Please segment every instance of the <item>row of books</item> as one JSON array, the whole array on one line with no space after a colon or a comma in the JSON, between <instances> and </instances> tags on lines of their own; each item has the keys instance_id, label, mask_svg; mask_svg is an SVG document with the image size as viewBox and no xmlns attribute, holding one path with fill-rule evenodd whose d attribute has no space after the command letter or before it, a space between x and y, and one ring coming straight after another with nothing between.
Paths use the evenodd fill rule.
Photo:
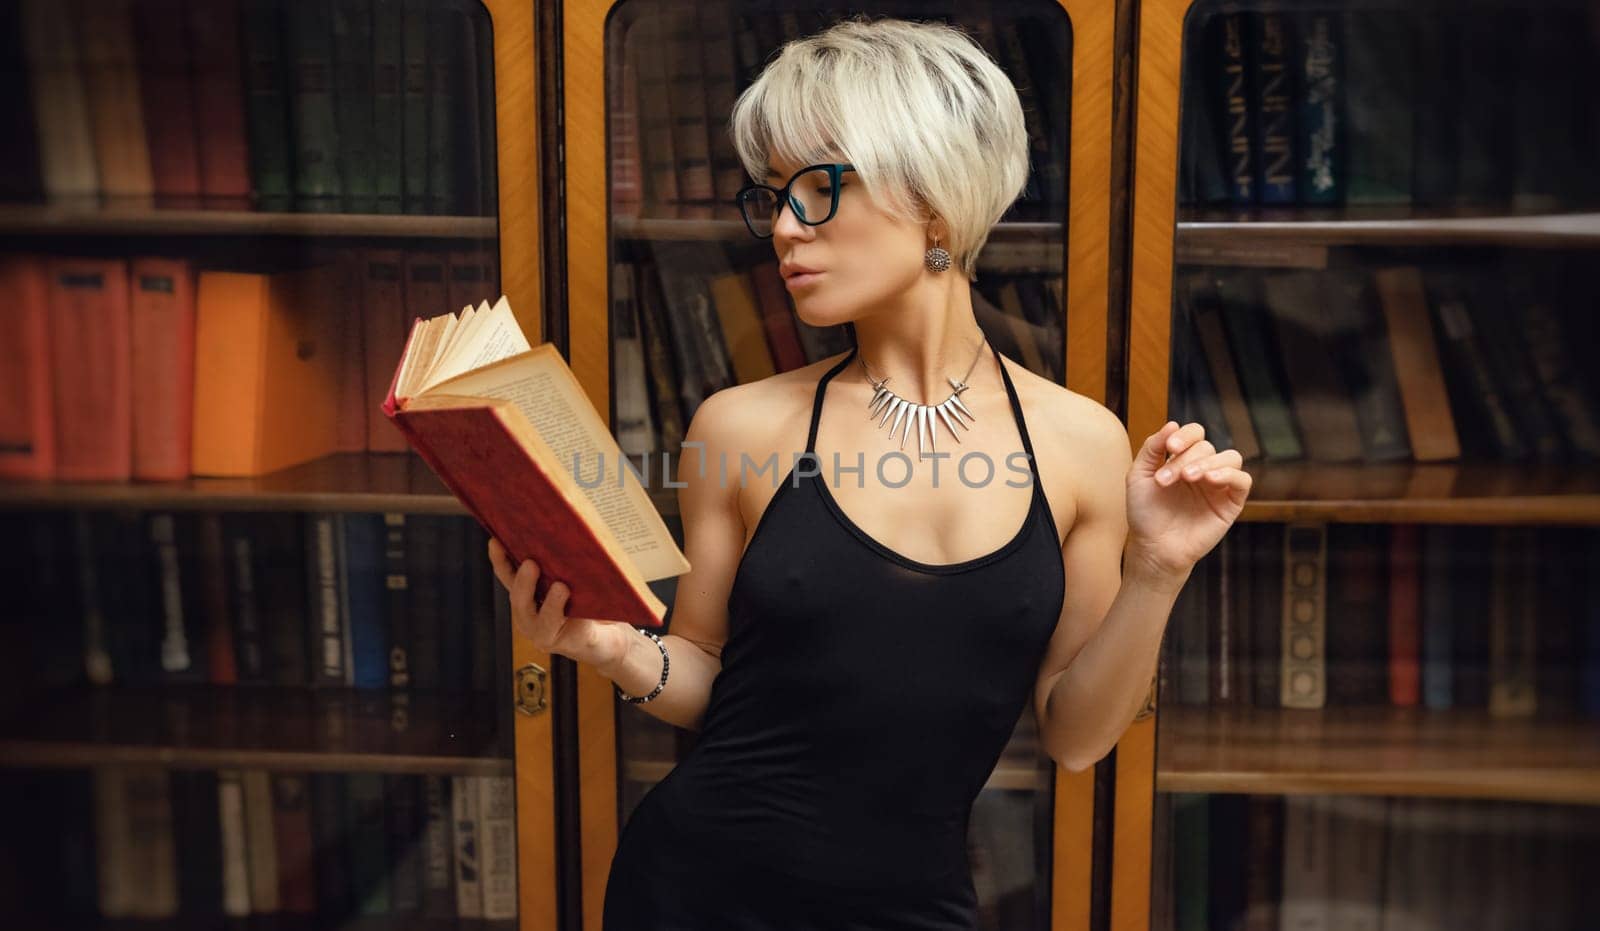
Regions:
<instances>
[{"instance_id":1,"label":"row of books","mask_svg":"<svg viewBox=\"0 0 1600 931\"><path fill-rule=\"evenodd\" d=\"M70 511L14 511L3 514L6 572L19 609L10 622L9 663L38 687L71 687L79 684L154 687L196 683L368 689L420 694L486 692L497 686L495 605L500 590L487 555L487 536L472 518L456 515L344 512L239 512L85 509Z\"/></svg>"},{"instance_id":2,"label":"row of books","mask_svg":"<svg viewBox=\"0 0 1600 931\"><path fill-rule=\"evenodd\" d=\"M1504 205L1517 210L1551 210L1594 202L1600 190L1581 153L1593 150L1600 107L1591 12L1581 4L1551 4L1534 14L1514 4L1481 4L1464 13L1453 7L1233 12L1198 19L1185 50L1179 202L1197 205L1282 205L1399 204L1423 206Z\"/></svg>"},{"instance_id":3,"label":"row of books","mask_svg":"<svg viewBox=\"0 0 1600 931\"><path fill-rule=\"evenodd\" d=\"M6 4L4 118L14 137L3 149L0 196L7 200L105 206L278 211L492 215L496 207L490 27L481 6L453 0L340 0L330 3L289 0L107 0L78 8L51 0Z\"/></svg>"},{"instance_id":4,"label":"row of books","mask_svg":"<svg viewBox=\"0 0 1600 931\"><path fill-rule=\"evenodd\" d=\"M250 769L183 770L130 766L105 766L87 770L13 771L0 775L5 790L8 842L4 847L3 907L9 917L210 920L307 920L329 928L366 915L401 923L409 917L491 922L490 927L513 927L518 912L514 781L510 776L426 775L371 772L270 772Z\"/></svg>"},{"instance_id":5,"label":"row of books","mask_svg":"<svg viewBox=\"0 0 1600 931\"><path fill-rule=\"evenodd\" d=\"M1172 386L1175 408L1204 424L1215 446L1237 448L1246 459L1360 462L1473 460L1567 462L1600 460L1600 383L1583 364L1580 348L1594 344L1593 287L1580 271L1584 257L1553 254L1439 267L1408 265L1288 270L1215 266L1181 270L1177 276Z\"/></svg>"},{"instance_id":6,"label":"row of books","mask_svg":"<svg viewBox=\"0 0 1600 931\"><path fill-rule=\"evenodd\" d=\"M1301 708L1364 706L1485 709L1493 717L1600 715L1600 532L1596 528L1468 525L1273 523L1240 523L1196 566L1174 606L1160 665L1161 693L1176 704Z\"/></svg>"},{"instance_id":7,"label":"row of books","mask_svg":"<svg viewBox=\"0 0 1600 931\"><path fill-rule=\"evenodd\" d=\"M721 0L682 8L670 3L632 4L617 21L608 54L612 208L617 215L691 218L738 217L731 204L747 179L725 125L737 96L756 78L781 45L822 30L854 11L843 9L769 9ZM1013 79L1023 105L1033 171L1009 219L1042 219L1060 214L1065 202L1070 72L1062 66L1070 54L1069 28L1064 16L1014 9L992 14L987 7L966 7L953 14L921 5L916 18L942 20L968 32Z\"/></svg>"},{"instance_id":8,"label":"row of books","mask_svg":"<svg viewBox=\"0 0 1600 931\"><path fill-rule=\"evenodd\" d=\"M0 343L0 478L72 481L168 481L200 476L256 476L338 452L405 452L408 446L380 411L412 320L493 299L499 274L492 250L342 249L308 267L266 272L198 268L192 260L151 255L117 258L18 254L0 257L0 327L15 337Z\"/></svg>"},{"instance_id":9,"label":"row of books","mask_svg":"<svg viewBox=\"0 0 1600 931\"><path fill-rule=\"evenodd\" d=\"M1403 931L1450 928L1501 930L1586 928L1600 904L1593 878L1600 869L1600 820L1592 806L1413 797L1159 793L1157 818L1170 825L1169 842L1155 846L1153 931L1384 929Z\"/></svg>"},{"instance_id":10,"label":"row of books","mask_svg":"<svg viewBox=\"0 0 1600 931\"><path fill-rule=\"evenodd\" d=\"M702 401L717 390L797 368L850 348L850 336L844 327L816 328L799 320L773 260L742 268L733 264L717 246L682 242L658 242L647 260L617 262L612 268L612 323L616 438L624 454L639 455L678 451L687 423ZM998 351L1059 383L1064 379L1064 319L1060 276L988 275L972 291L973 310L981 328Z\"/></svg>"}]
</instances>

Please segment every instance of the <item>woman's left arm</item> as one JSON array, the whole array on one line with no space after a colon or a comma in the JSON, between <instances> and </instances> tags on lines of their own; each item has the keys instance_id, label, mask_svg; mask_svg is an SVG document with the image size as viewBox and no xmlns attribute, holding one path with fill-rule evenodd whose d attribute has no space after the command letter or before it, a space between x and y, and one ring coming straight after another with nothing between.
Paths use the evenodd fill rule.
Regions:
<instances>
[{"instance_id":1,"label":"woman's left arm","mask_svg":"<svg viewBox=\"0 0 1600 931\"><path fill-rule=\"evenodd\" d=\"M1087 468L1074 523L1062 548L1067 587L1061 617L1041 663L1035 690L1035 708L1044 752L1071 771L1087 770L1111 751L1145 702L1171 609L1194 564L1219 542L1241 511L1252 482L1236 449L1215 450L1200 424L1169 422L1145 440L1136 457L1130 454L1125 428L1111 415L1106 439Z\"/></svg>"}]
</instances>

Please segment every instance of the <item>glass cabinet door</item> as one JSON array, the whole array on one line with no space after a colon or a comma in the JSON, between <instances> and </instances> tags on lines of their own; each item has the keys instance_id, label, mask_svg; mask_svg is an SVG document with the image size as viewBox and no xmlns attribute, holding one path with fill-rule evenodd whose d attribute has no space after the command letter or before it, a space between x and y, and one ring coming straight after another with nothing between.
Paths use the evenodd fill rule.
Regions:
<instances>
[{"instance_id":1,"label":"glass cabinet door","mask_svg":"<svg viewBox=\"0 0 1600 931\"><path fill-rule=\"evenodd\" d=\"M226 920L287 927L457 927L462 920L510 929L552 890L522 881L518 792L547 796L548 766L516 766L511 634L507 600L487 561L487 538L380 411L410 323L501 294L494 32L489 9L470 0L101 0L72 4L24 0L4 6L6 143L0 236L0 562L7 606L0 614L0 819L0 924L13 927L213 927Z\"/></svg>"},{"instance_id":2,"label":"glass cabinet door","mask_svg":"<svg viewBox=\"0 0 1600 931\"><path fill-rule=\"evenodd\" d=\"M683 545L675 490L661 479L675 477L683 434L699 404L715 391L811 364L851 348L846 327L814 328L796 318L770 242L750 236L733 201L746 178L726 129L732 103L785 42L812 34L853 12L941 20L970 33L1016 82L1026 115L1032 168L1027 189L997 227L983 252L972 296L977 319L991 343L1009 359L1061 384L1104 378L1105 230L1109 137L1105 127L1078 128L1077 94L1110 88L1110 9L1039 1L971 5L880 4L846 10L796 3L628 0L568 5L565 13L568 213L569 259L569 328L575 369L648 484L662 515ZM1040 751L1031 709L1017 723L1011 744L974 806L969 845L985 928L1045 928L1055 913L1087 913L1087 904L1052 902L1067 883L1073 899L1087 901L1087 879L1067 870L1089 860L1086 851L1057 857L1057 808L1071 812L1074 843L1091 835L1076 801L1060 807L1055 765ZM695 748L696 733L664 723L642 707L616 702L609 683L596 676L579 689L597 705L583 717L590 728L604 715L615 720L614 790L596 777L585 780L584 864L586 910L598 911L615 837L642 796ZM1067 191L1081 189L1083 201L1101 207L1069 210ZM675 601L675 579L653 585L667 605ZM1076 39L1081 19L1093 23L1087 48ZM1088 338L1068 344L1068 321ZM590 81L603 88L603 99L584 95ZM584 760L584 772L599 775L603 763ZM604 153L604 158L572 158L577 151ZM1084 85L1073 87L1075 57ZM604 357L604 369L579 362ZM589 110L601 103L603 122Z\"/></svg>"},{"instance_id":3,"label":"glass cabinet door","mask_svg":"<svg viewBox=\"0 0 1600 931\"><path fill-rule=\"evenodd\" d=\"M1133 336L1150 369L1133 373L1133 423L1151 431L1168 417L1201 423L1216 448L1237 448L1254 483L1242 520L1195 568L1170 618L1160 662L1150 926L1157 928L1574 928L1592 925L1600 850L1600 596L1600 383L1593 370L1600 191L1588 157L1600 132L1600 10L1590 3L1417 3L1173 2L1143 12L1141 111L1161 99L1182 103L1167 116L1141 115L1136 213Z\"/></svg>"}]
</instances>

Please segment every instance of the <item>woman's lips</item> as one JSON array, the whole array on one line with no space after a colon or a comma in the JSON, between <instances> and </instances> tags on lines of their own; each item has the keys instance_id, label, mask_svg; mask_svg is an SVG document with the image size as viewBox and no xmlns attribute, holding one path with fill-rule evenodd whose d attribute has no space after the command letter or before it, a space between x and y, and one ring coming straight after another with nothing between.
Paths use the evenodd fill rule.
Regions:
<instances>
[{"instance_id":1,"label":"woman's lips","mask_svg":"<svg viewBox=\"0 0 1600 931\"><path fill-rule=\"evenodd\" d=\"M785 279L785 286L792 289L810 284L819 279L825 272L808 272L791 275Z\"/></svg>"}]
</instances>

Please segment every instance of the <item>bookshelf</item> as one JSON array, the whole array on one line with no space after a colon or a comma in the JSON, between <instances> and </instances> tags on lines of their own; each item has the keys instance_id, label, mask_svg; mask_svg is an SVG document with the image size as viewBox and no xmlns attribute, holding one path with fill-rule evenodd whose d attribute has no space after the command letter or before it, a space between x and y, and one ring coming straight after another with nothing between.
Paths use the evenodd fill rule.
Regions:
<instances>
[{"instance_id":1,"label":"bookshelf","mask_svg":"<svg viewBox=\"0 0 1600 931\"><path fill-rule=\"evenodd\" d=\"M1170 417L1201 421L1218 444L1239 447L1255 484L1240 523L1195 569L1166 629L1153 714L1130 733L1153 787L1148 853L1116 865L1129 882L1112 910L1125 925L1158 929L1318 923L1423 927L1579 927L1600 845L1596 794L1600 723L1594 703L1592 554L1600 524L1590 438L1599 394L1578 347L1592 345L1585 308L1594 306L1595 188L1551 153L1585 143L1594 93L1565 89L1564 62L1593 62L1591 11L1576 4L1332 4L1147 0L1141 4L1129 332L1129 431L1142 436ZM1479 138L1477 128L1493 125L1504 143ZM1529 34L1508 40L1512 23L1531 23ZM1494 67L1468 67L1492 49Z\"/></svg>"},{"instance_id":2,"label":"bookshelf","mask_svg":"<svg viewBox=\"0 0 1600 931\"><path fill-rule=\"evenodd\" d=\"M69 5L23 0L2 12L8 137L0 196L0 306L13 339L1 354L0 540L8 602L0 633L8 691L0 706L0 808L15 829L4 844L0 907L6 925L45 927L198 927L226 920L340 927L551 927L556 921L551 715L517 711L514 681L551 665L515 638L477 526L377 411L410 319L507 293L534 341L542 333L539 139L499 129L540 125L536 78L543 55L531 6L473 0L95 0ZM265 451L223 464L240 447Z\"/></svg>"},{"instance_id":3,"label":"bookshelf","mask_svg":"<svg viewBox=\"0 0 1600 931\"><path fill-rule=\"evenodd\" d=\"M489 240L496 235L496 218L468 216L414 216L375 214L313 214L249 211L122 208L97 204L81 206L37 205L0 205L0 235L27 237L54 236L270 236L308 238L360 237L364 238Z\"/></svg>"}]
</instances>

